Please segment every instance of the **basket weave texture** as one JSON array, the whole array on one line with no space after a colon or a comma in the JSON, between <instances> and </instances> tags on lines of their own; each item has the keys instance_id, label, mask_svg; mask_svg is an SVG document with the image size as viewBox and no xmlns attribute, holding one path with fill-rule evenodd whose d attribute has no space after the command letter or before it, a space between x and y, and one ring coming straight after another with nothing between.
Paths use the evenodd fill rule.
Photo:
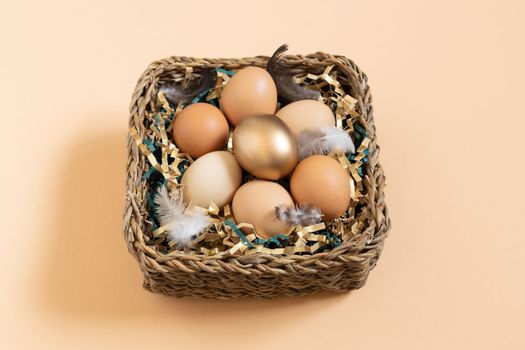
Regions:
<instances>
[{"instance_id":1,"label":"basket weave texture","mask_svg":"<svg viewBox=\"0 0 525 350\"><path fill-rule=\"evenodd\" d=\"M148 161L129 135L128 148L126 194L124 213L124 237L130 252L137 260L144 275L144 287L152 292L179 297L197 297L227 299L251 296L266 298L282 295L298 296L324 290L341 292L362 287L366 282L368 275L380 256L390 223L384 199L385 178L378 160L379 147L376 143L376 133L373 116L372 99L366 76L352 61L345 57L318 52L310 55L285 56L284 60L294 74L308 73L319 74L328 66L334 65L334 70L338 70L340 81L352 96L357 99L357 110L360 114L370 140L369 149L369 160L365 167L363 181L366 207L373 217L359 235L331 250L310 255L295 255L289 256L258 253L250 255L229 255L227 251L212 256L200 255L190 255L178 250L168 254L159 253L154 247L147 244L149 233L145 224L147 217L144 200L147 189L143 176L148 167ZM187 57L171 57L153 62L140 77L131 99L129 125L137 130L141 137L145 136L144 118L155 111L155 98L159 83L184 76L190 67L196 70L203 67L211 67L237 70L250 66L265 67L269 57L258 56L253 58L231 59L202 59Z\"/></svg>"}]
</instances>

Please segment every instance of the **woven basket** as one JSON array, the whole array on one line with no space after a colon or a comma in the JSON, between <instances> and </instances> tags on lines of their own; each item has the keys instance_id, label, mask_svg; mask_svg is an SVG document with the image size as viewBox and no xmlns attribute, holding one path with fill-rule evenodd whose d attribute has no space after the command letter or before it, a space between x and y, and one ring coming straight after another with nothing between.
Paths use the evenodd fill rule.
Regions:
<instances>
[{"instance_id":1,"label":"woven basket","mask_svg":"<svg viewBox=\"0 0 525 350\"><path fill-rule=\"evenodd\" d=\"M285 295L297 296L324 290L340 292L363 287L369 274L380 256L390 224L384 198L385 185L383 171L378 161L379 147L376 143L376 135L373 116L372 101L366 75L348 58L318 52L305 56L285 56L284 60L294 74L305 73L321 74L327 66L334 65L333 69L339 71L340 80L345 90L358 100L357 109L361 116L370 139L369 150L369 160L365 167L363 179L366 206L373 218L360 235L332 250L310 255L295 255L289 256L258 253L250 255L230 255L226 252L210 256L186 254L180 251L164 254L158 252L155 247L146 244L150 234L145 223L147 216L144 200L147 187L142 177L148 166L148 161L138 148L132 138L128 136L127 188L124 215L124 236L130 252L138 261L144 276L144 287L152 292L179 297L198 297L227 299L251 296L264 298ZM131 99L129 125L137 130L140 136L144 136L144 117L155 110L155 98L159 83L188 73L187 67L197 68L205 66L220 67L230 70L237 70L249 66L265 67L268 57L260 56L252 58L232 59L199 59L187 57L172 57L153 62L140 77Z\"/></svg>"}]
</instances>

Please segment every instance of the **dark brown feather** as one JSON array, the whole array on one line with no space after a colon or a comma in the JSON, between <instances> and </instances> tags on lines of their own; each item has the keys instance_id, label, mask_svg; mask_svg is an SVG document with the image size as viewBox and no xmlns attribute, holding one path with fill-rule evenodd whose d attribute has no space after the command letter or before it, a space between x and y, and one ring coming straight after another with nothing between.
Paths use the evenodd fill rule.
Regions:
<instances>
[{"instance_id":1,"label":"dark brown feather","mask_svg":"<svg viewBox=\"0 0 525 350\"><path fill-rule=\"evenodd\" d=\"M288 44L283 44L276 50L268 62L266 69L272 77L276 85L279 97L286 103L290 103L295 101L308 99L313 100L317 100L320 96L320 91L309 89L294 82L289 70L283 63L281 58L283 54L288 48Z\"/></svg>"},{"instance_id":2,"label":"dark brown feather","mask_svg":"<svg viewBox=\"0 0 525 350\"><path fill-rule=\"evenodd\" d=\"M200 72L201 76L200 79L192 80L184 89L181 83L173 82L166 83L160 86L159 91L163 93L166 98L172 105L176 106L181 102L185 103L189 102L202 93L209 89L214 87L216 82L216 74L214 68L205 68Z\"/></svg>"}]
</instances>

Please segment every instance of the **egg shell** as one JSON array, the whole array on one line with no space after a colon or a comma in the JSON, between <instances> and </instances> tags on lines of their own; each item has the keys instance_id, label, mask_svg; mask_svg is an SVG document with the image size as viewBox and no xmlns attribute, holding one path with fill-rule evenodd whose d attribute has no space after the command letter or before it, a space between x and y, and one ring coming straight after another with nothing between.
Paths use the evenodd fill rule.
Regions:
<instances>
[{"instance_id":1,"label":"egg shell","mask_svg":"<svg viewBox=\"0 0 525 350\"><path fill-rule=\"evenodd\" d=\"M277 104L277 90L274 81L268 72L262 68L254 67L249 67L241 70L234 75L223 89L220 102L222 109L230 123L234 126L238 125L242 120L252 115L265 114L274 114Z\"/></svg>"},{"instance_id":2,"label":"egg shell","mask_svg":"<svg viewBox=\"0 0 525 350\"><path fill-rule=\"evenodd\" d=\"M296 136L305 129L317 129L324 126L335 126L335 117L330 108L321 102L313 100L301 100L288 104L275 113L276 115L286 123L294 135Z\"/></svg>"},{"instance_id":3,"label":"egg shell","mask_svg":"<svg viewBox=\"0 0 525 350\"><path fill-rule=\"evenodd\" d=\"M271 180L277 180L289 174L297 164L298 152L296 139L284 122L280 119L273 115L258 115L246 119L235 128L232 139L234 154L240 165L251 174L260 179Z\"/></svg>"},{"instance_id":4,"label":"egg shell","mask_svg":"<svg viewBox=\"0 0 525 350\"><path fill-rule=\"evenodd\" d=\"M275 215L275 207L282 205L292 205L293 201L292 197L283 187L276 183L270 181L258 180L254 180L243 185L236 191L232 204L232 209L234 217L237 223L251 223L255 228L258 235L264 238L268 238L277 234L287 234L289 229L287 224L277 219Z\"/></svg>"},{"instance_id":5,"label":"egg shell","mask_svg":"<svg viewBox=\"0 0 525 350\"><path fill-rule=\"evenodd\" d=\"M236 191L242 183L242 170L235 158L230 152L224 151L215 151L204 155L193 162L186 170L182 178L184 202L207 208L212 200L220 209L231 201Z\"/></svg>"},{"instance_id":6,"label":"egg shell","mask_svg":"<svg viewBox=\"0 0 525 350\"><path fill-rule=\"evenodd\" d=\"M175 143L181 151L187 153L194 159L199 157L207 153L223 149L228 139L229 129L228 123L225 117L217 107L207 103L197 103L188 106L175 116L173 127L173 135Z\"/></svg>"},{"instance_id":7,"label":"egg shell","mask_svg":"<svg viewBox=\"0 0 525 350\"><path fill-rule=\"evenodd\" d=\"M321 155L314 155L305 159L298 164L293 173L290 180L290 186L292 195L296 203L308 203L318 208L322 211L325 220L331 220L340 217L348 208L350 201L350 176L342 167L339 162L330 157Z\"/></svg>"}]
</instances>

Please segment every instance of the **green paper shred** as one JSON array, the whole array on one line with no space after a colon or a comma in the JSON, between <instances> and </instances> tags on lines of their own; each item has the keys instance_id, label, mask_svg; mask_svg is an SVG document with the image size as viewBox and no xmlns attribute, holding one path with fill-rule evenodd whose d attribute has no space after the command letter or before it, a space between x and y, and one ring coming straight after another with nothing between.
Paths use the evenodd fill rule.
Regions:
<instances>
[{"instance_id":1,"label":"green paper shred","mask_svg":"<svg viewBox=\"0 0 525 350\"><path fill-rule=\"evenodd\" d=\"M148 180L151 175L155 170L156 172L156 169L152 167L151 167L144 173L143 178L144 180Z\"/></svg>"},{"instance_id":2,"label":"green paper shred","mask_svg":"<svg viewBox=\"0 0 525 350\"><path fill-rule=\"evenodd\" d=\"M146 202L149 209L150 217L152 221L152 232L160 226L156 212L157 205L155 203L155 198L158 192L159 188L166 185L166 181L162 174L152 167L146 172L151 174L148 175L148 182L150 186L146 194Z\"/></svg>"},{"instance_id":3,"label":"green paper shred","mask_svg":"<svg viewBox=\"0 0 525 350\"><path fill-rule=\"evenodd\" d=\"M267 239L260 238L256 238L254 241L255 244L262 245L266 248L274 249L275 248L283 248L289 245L289 237L283 234L278 234L276 235L271 237Z\"/></svg>"},{"instance_id":4,"label":"green paper shred","mask_svg":"<svg viewBox=\"0 0 525 350\"><path fill-rule=\"evenodd\" d=\"M322 230L324 231L317 233L323 235L327 236L327 240L326 242L327 244L321 247L314 252L311 253L318 253L322 252L326 250L330 250L341 245L343 243L342 242L341 238L333 233L326 230ZM315 244L313 241L306 244L311 246Z\"/></svg>"},{"instance_id":5,"label":"green paper shred","mask_svg":"<svg viewBox=\"0 0 525 350\"><path fill-rule=\"evenodd\" d=\"M216 71L219 72L223 73L229 76L233 76L235 73L235 72L222 68L217 68Z\"/></svg>"},{"instance_id":6,"label":"green paper shred","mask_svg":"<svg viewBox=\"0 0 525 350\"><path fill-rule=\"evenodd\" d=\"M330 249L340 246L342 243L342 241L340 237L331 232L326 232L325 236L326 235L328 242L327 246L331 248Z\"/></svg>"},{"instance_id":7,"label":"green paper shred","mask_svg":"<svg viewBox=\"0 0 525 350\"><path fill-rule=\"evenodd\" d=\"M354 126L354 130L353 137L356 149L360 147L363 141L367 136L366 130L359 124L355 122ZM361 158L362 165L357 168L358 175L362 177L364 174L364 164L368 163L368 159L369 149L367 148L362 152L366 155L362 160ZM350 162L353 163L355 162L355 157L357 156L357 152L349 155L347 157Z\"/></svg>"},{"instance_id":8,"label":"green paper shred","mask_svg":"<svg viewBox=\"0 0 525 350\"><path fill-rule=\"evenodd\" d=\"M152 139L146 138L148 139L144 139L143 142L149 150L150 152L154 152L156 149L156 147Z\"/></svg>"},{"instance_id":9,"label":"green paper shred","mask_svg":"<svg viewBox=\"0 0 525 350\"><path fill-rule=\"evenodd\" d=\"M365 139L367 135L366 131L361 125L356 123L355 125L354 123L354 131L352 135L353 137L353 139L356 149L359 148L359 147L364 139Z\"/></svg>"},{"instance_id":10,"label":"green paper shred","mask_svg":"<svg viewBox=\"0 0 525 350\"><path fill-rule=\"evenodd\" d=\"M287 236L282 234L278 234L267 239L264 245L267 248L283 248L289 245L289 240Z\"/></svg>"},{"instance_id":11,"label":"green paper shred","mask_svg":"<svg viewBox=\"0 0 525 350\"><path fill-rule=\"evenodd\" d=\"M359 124L357 123L355 123L354 126L355 131L363 137L360 138L364 139L364 138L367 134L366 130Z\"/></svg>"},{"instance_id":12,"label":"green paper shred","mask_svg":"<svg viewBox=\"0 0 525 350\"><path fill-rule=\"evenodd\" d=\"M251 248L255 247L248 241L246 237L242 232L236 225L233 221L232 219L227 219L224 223L230 227L234 232L241 240L245 244L250 248Z\"/></svg>"},{"instance_id":13,"label":"green paper shred","mask_svg":"<svg viewBox=\"0 0 525 350\"><path fill-rule=\"evenodd\" d=\"M202 102L206 96L207 96L211 89L207 89L195 97L191 102L191 104L198 103L198 102Z\"/></svg>"}]
</instances>

